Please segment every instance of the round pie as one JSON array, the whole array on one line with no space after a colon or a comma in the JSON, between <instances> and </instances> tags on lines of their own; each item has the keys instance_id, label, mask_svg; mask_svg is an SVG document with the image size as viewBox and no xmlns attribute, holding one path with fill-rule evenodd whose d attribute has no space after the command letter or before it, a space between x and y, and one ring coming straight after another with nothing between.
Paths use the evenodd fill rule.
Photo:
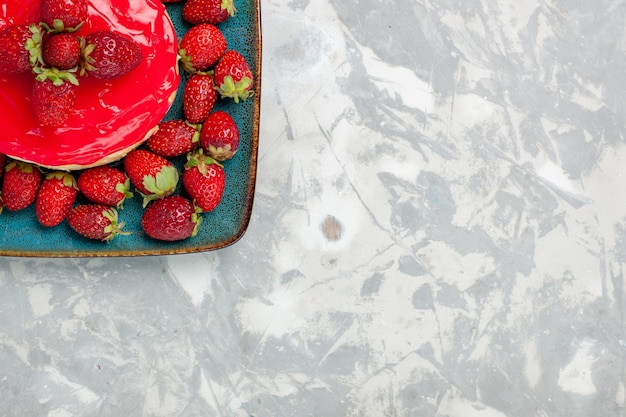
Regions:
<instances>
[{"instance_id":1,"label":"round pie","mask_svg":"<svg viewBox=\"0 0 626 417\"><path fill-rule=\"evenodd\" d=\"M83 36L97 30L111 30L130 36L141 45L144 59L141 64L131 72L118 79L106 81L87 76L80 76L75 109L65 124L57 128L42 127L38 123L31 107L29 94L35 78L34 74L16 75L0 75L0 152L16 159L34 163L47 168L73 170L109 163L120 159L130 151L144 142L154 132L174 101L180 81L178 68L177 37L172 23L161 0L89 0L89 18L76 33ZM21 23L37 23L39 19L39 0L8 1L0 7L0 28L8 24Z\"/></svg>"}]
</instances>

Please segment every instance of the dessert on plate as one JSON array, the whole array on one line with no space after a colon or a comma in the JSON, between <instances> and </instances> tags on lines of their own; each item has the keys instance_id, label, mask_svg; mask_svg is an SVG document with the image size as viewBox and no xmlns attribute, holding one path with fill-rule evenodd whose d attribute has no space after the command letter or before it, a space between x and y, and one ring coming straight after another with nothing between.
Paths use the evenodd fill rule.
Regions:
<instances>
[{"instance_id":1,"label":"dessert on plate","mask_svg":"<svg viewBox=\"0 0 626 417\"><path fill-rule=\"evenodd\" d=\"M115 32L128 36L140 45L143 55L141 63L128 74L113 80L104 80L88 75L80 78L73 112L63 124L57 127L44 126L39 123L33 110L30 96L35 74L0 74L0 124L2 128L0 135L0 152L16 159L34 163L47 168L74 170L105 164L118 160L148 139L154 132L174 101L179 82L177 40L174 28L161 0L88 0L88 18L75 33L80 36L103 30ZM11 24L40 23L39 0L10 0L0 8L0 29Z\"/></svg>"}]
</instances>

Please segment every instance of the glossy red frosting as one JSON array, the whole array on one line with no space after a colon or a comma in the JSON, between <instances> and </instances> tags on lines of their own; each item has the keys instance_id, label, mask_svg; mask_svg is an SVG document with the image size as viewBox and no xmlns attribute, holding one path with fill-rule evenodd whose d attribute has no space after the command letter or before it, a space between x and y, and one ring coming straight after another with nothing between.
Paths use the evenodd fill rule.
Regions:
<instances>
[{"instance_id":1,"label":"glossy red frosting","mask_svg":"<svg viewBox=\"0 0 626 417\"><path fill-rule=\"evenodd\" d=\"M108 82L89 77L81 77L75 111L64 126L57 128L46 128L39 126L31 109L29 94L34 78L32 74L13 76L0 75L0 152L15 158L32 162L46 167L66 169L74 169L106 163L120 158L131 149L143 142L165 115L174 99L180 80L177 65L177 38L172 24L160 0L89 0L89 18L77 33L82 35L101 29L117 31L130 36L141 45L145 57L140 66L122 78ZM0 5L0 27L13 23L31 23L39 21L39 0L9 0Z\"/></svg>"}]
</instances>

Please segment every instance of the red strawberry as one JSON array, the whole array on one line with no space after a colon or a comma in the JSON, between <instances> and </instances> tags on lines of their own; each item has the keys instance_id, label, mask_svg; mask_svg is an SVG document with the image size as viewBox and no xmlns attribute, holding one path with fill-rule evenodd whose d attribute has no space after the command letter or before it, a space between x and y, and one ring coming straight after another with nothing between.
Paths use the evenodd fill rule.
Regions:
<instances>
[{"instance_id":1,"label":"red strawberry","mask_svg":"<svg viewBox=\"0 0 626 417\"><path fill-rule=\"evenodd\" d=\"M87 73L98 79L109 80L118 78L134 70L143 61L143 53L139 44L133 39L125 35L115 32L100 30L89 34L84 38L83 57L83 67L81 73Z\"/></svg>"},{"instance_id":2,"label":"red strawberry","mask_svg":"<svg viewBox=\"0 0 626 417\"><path fill-rule=\"evenodd\" d=\"M41 125L51 127L57 127L61 125L66 121L73 111L77 92L77 86L70 82L59 80L53 81L45 77L42 81L38 81L34 82L31 94L32 106L38 121Z\"/></svg>"},{"instance_id":3,"label":"red strawberry","mask_svg":"<svg viewBox=\"0 0 626 417\"><path fill-rule=\"evenodd\" d=\"M96 204L84 204L73 207L67 217L68 223L73 230L84 237L91 239L109 242L117 235L127 235L131 233L127 232L123 232L124 223L118 221L118 213L116 209L112 207Z\"/></svg>"},{"instance_id":4,"label":"red strawberry","mask_svg":"<svg viewBox=\"0 0 626 417\"><path fill-rule=\"evenodd\" d=\"M143 196L143 204L144 208L151 200L162 198L173 193L177 185L179 176L177 169L170 161L150 151L141 149L137 149L130 152L124 159L124 168L131 182Z\"/></svg>"},{"instance_id":5,"label":"red strawberry","mask_svg":"<svg viewBox=\"0 0 626 417\"><path fill-rule=\"evenodd\" d=\"M227 48L227 42L220 29L213 25L207 23L203 23L191 27L182 37L179 44L179 53L184 70L190 73L205 71L215 65Z\"/></svg>"},{"instance_id":6,"label":"red strawberry","mask_svg":"<svg viewBox=\"0 0 626 417\"><path fill-rule=\"evenodd\" d=\"M172 195L153 202L147 207L142 216L141 223L142 227L146 234L154 239L168 241L173 241L182 240L196 235L198 231L202 218L199 214L199 209L192 204L187 198L179 195Z\"/></svg>"},{"instance_id":7,"label":"red strawberry","mask_svg":"<svg viewBox=\"0 0 626 417\"><path fill-rule=\"evenodd\" d=\"M79 64L81 56L81 44L79 38L75 35L71 33L57 33L45 39L43 46L42 54L44 62L49 66L64 70L68 70L74 68Z\"/></svg>"},{"instance_id":8,"label":"red strawberry","mask_svg":"<svg viewBox=\"0 0 626 417\"><path fill-rule=\"evenodd\" d=\"M184 188L194 202L203 212L213 211L221 201L225 188L225 174L222 166L213 159L203 154L201 150L189 155L182 178Z\"/></svg>"},{"instance_id":9,"label":"red strawberry","mask_svg":"<svg viewBox=\"0 0 626 417\"><path fill-rule=\"evenodd\" d=\"M231 97L237 104L240 99L244 100L253 95L252 86L253 88L253 76L251 71L249 65L241 53L233 50L228 50L223 55L217 64L214 69L214 83L222 98Z\"/></svg>"},{"instance_id":10,"label":"red strawberry","mask_svg":"<svg viewBox=\"0 0 626 417\"><path fill-rule=\"evenodd\" d=\"M35 201L39 187L42 181L42 175L38 168L31 164L18 161L13 161L6 165L2 186L2 195L4 202L4 207L11 211L16 211L21 210L29 206Z\"/></svg>"},{"instance_id":11,"label":"red strawberry","mask_svg":"<svg viewBox=\"0 0 626 417\"><path fill-rule=\"evenodd\" d=\"M130 191L130 179L121 170L108 166L105 165L91 168L89 168L83 171L78 178L78 190L92 203L121 208L126 198L131 198L132 194Z\"/></svg>"},{"instance_id":12,"label":"red strawberry","mask_svg":"<svg viewBox=\"0 0 626 417\"><path fill-rule=\"evenodd\" d=\"M195 73L190 77L185 85L183 92L183 111L186 119L191 123L197 124L202 122L210 113L214 106L217 100L217 94L214 87L211 75L204 73Z\"/></svg>"},{"instance_id":13,"label":"red strawberry","mask_svg":"<svg viewBox=\"0 0 626 417\"><path fill-rule=\"evenodd\" d=\"M33 34L29 28L29 25L23 24L18 25L9 25L0 29L0 72L10 74L24 73L31 72L30 52L27 48L27 41L33 37Z\"/></svg>"},{"instance_id":14,"label":"red strawberry","mask_svg":"<svg viewBox=\"0 0 626 417\"><path fill-rule=\"evenodd\" d=\"M200 138L200 125L190 123L180 119L169 120L159 123L159 130L149 138L146 143L151 151L166 158L171 158L189 153L195 149Z\"/></svg>"},{"instance_id":15,"label":"red strawberry","mask_svg":"<svg viewBox=\"0 0 626 417\"><path fill-rule=\"evenodd\" d=\"M73 175L67 172L55 171L47 175L40 186L35 203L36 215L39 221L43 226L50 227L55 226L62 222L68 215L77 197L78 191L76 181Z\"/></svg>"},{"instance_id":16,"label":"red strawberry","mask_svg":"<svg viewBox=\"0 0 626 417\"><path fill-rule=\"evenodd\" d=\"M87 0L41 0L40 7L40 20L47 25L50 30L58 32L65 31L76 31L88 17L88 4Z\"/></svg>"},{"instance_id":17,"label":"red strawberry","mask_svg":"<svg viewBox=\"0 0 626 417\"><path fill-rule=\"evenodd\" d=\"M182 13L183 19L192 24L208 23L216 25L225 21L231 16L235 14L236 10L232 0L187 0L183 8Z\"/></svg>"},{"instance_id":18,"label":"red strawberry","mask_svg":"<svg viewBox=\"0 0 626 417\"><path fill-rule=\"evenodd\" d=\"M240 135L237 124L229 114L223 111L219 110L212 113L204 120L201 131L200 138L200 144L206 151L209 156L219 161L223 161L232 157L237 152L240 140Z\"/></svg>"}]
</instances>

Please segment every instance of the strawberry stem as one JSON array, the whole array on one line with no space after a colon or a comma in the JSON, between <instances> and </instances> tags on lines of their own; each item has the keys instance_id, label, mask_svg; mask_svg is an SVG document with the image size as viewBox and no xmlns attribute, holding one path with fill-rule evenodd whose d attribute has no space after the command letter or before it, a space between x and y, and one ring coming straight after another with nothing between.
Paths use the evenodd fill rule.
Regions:
<instances>
[{"instance_id":1,"label":"strawberry stem","mask_svg":"<svg viewBox=\"0 0 626 417\"><path fill-rule=\"evenodd\" d=\"M34 24L30 24L29 29L32 34L31 38L26 41L25 47L29 52L29 59L30 65L34 67L36 66L45 65L43 58L42 48L42 36L41 29L38 25Z\"/></svg>"},{"instance_id":2,"label":"strawberry stem","mask_svg":"<svg viewBox=\"0 0 626 417\"><path fill-rule=\"evenodd\" d=\"M143 186L150 194L145 194L141 193L143 197L143 207L145 208L150 201L172 194L177 186L179 175L176 167L169 165L162 167L156 175L146 175L143 179Z\"/></svg>"},{"instance_id":3,"label":"strawberry stem","mask_svg":"<svg viewBox=\"0 0 626 417\"><path fill-rule=\"evenodd\" d=\"M191 217L191 221L195 224L194 228L190 237L192 237L196 236L200 229L200 225L201 225L203 219L201 215L203 210L194 203L194 212Z\"/></svg>"},{"instance_id":4,"label":"strawberry stem","mask_svg":"<svg viewBox=\"0 0 626 417\"><path fill-rule=\"evenodd\" d=\"M77 70L77 68L73 68L69 70L61 70L54 67L50 68L38 67L34 67L33 72L37 74L36 80L42 82L47 79L53 82L56 87L61 86L64 82L68 82L74 85L79 85L79 82L77 78L74 74Z\"/></svg>"},{"instance_id":5,"label":"strawberry stem","mask_svg":"<svg viewBox=\"0 0 626 417\"><path fill-rule=\"evenodd\" d=\"M221 5L221 9L223 10L227 10L230 16L234 16L237 10L234 4L234 0L222 0Z\"/></svg>"},{"instance_id":6,"label":"strawberry stem","mask_svg":"<svg viewBox=\"0 0 626 417\"><path fill-rule=\"evenodd\" d=\"M125 226L124 222L118 222L118 214L117 210L113 208L108 209L103 211L102 215L110 221L109 225L105 227L104 232L108 235L102 240L108 243L110 243L116 236L121 235L130 235L131 232L124 231L121 229Z\"/></svg>"},{"instance_id":7,"label":"strawberry stem","mask_svg":"<svg viewBox=\"0 0 626 417\"><path fill-rule=\"evenodd\" d=\"M222 84L218 87L215 87L220 94L222 98L231 98L236 102L234 103L239 103L239 99L246 101L250 97L255 93L249 88L252 84L252 79L248 77L244 77L239 81L235 83L231 75L227 75L224 79Z\"/></svg>"}]
</instances>

